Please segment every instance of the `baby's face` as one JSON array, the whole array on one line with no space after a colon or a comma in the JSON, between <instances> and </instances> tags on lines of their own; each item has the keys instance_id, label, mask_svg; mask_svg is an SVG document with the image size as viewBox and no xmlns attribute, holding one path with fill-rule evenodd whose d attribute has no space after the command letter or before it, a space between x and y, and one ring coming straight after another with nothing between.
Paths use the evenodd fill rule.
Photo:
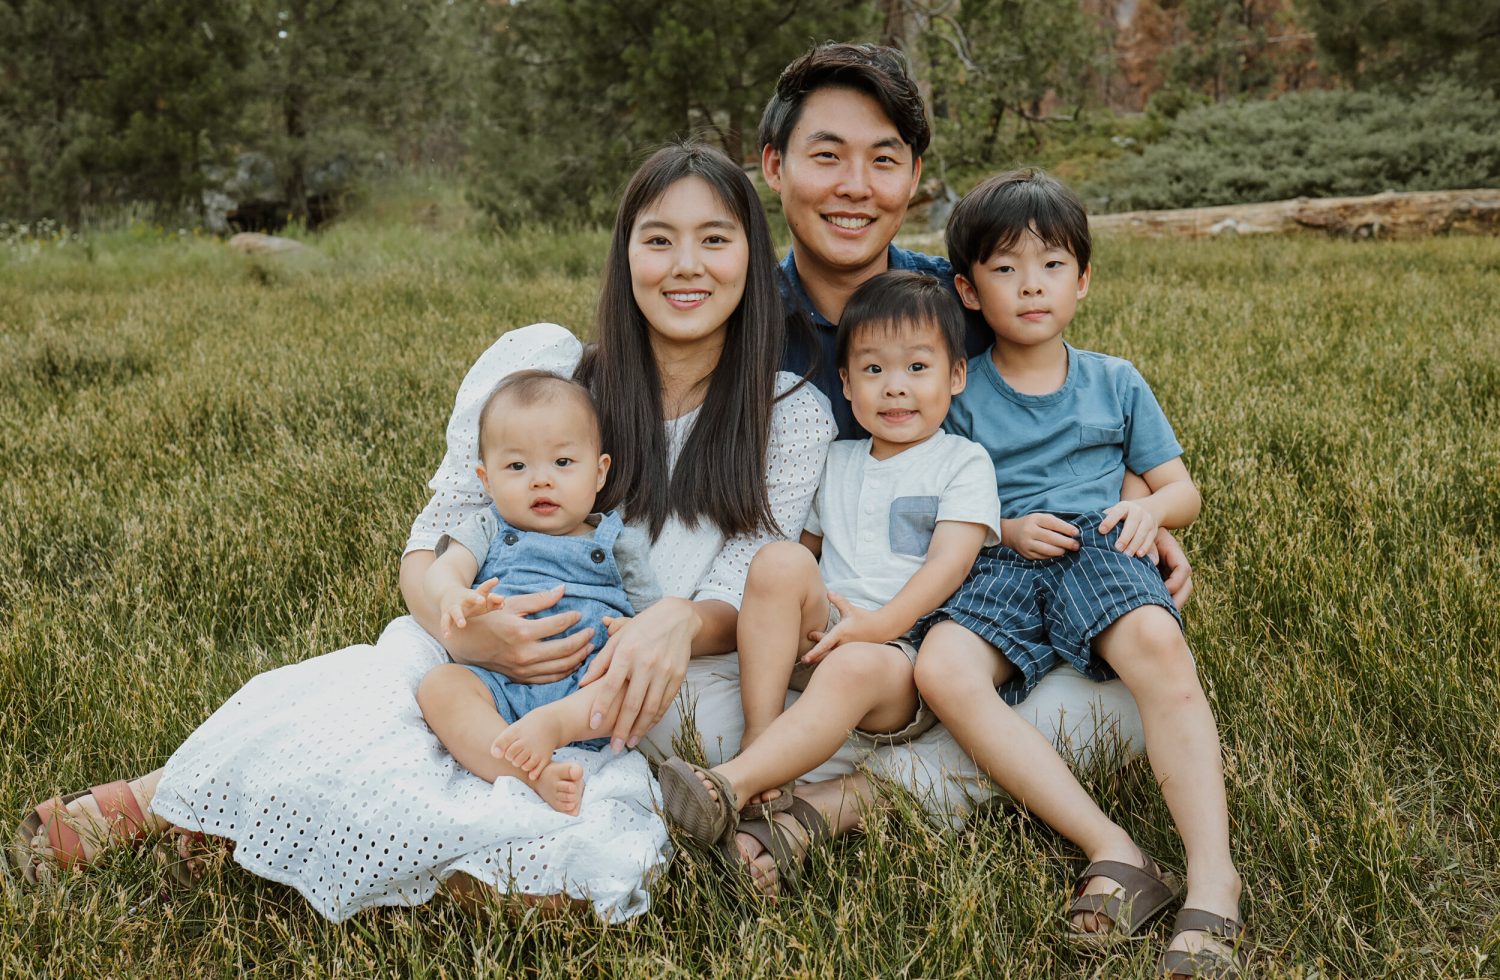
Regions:
<instances>
[{"instance_id":1,"label":"baby's face","mask_svg":"<svg viewBox=\"0 0 1500 980\"><path fill-rule=\"evenodd\" d=\"M857 332L849 346L848 365L841 371L845 393L856 419L871 435L873 456L884 459L931 437L942 425L953 396L963 389L966 379L966 363L952 361L937 323L904 326L893 330L882 326Z\"/></svg>"},{"instance_id":2,"label":"baby's face","mask_svg":"<svg viewBox=\"0 0 1500 980\"><path fill-rule=\"evenodd\" d=\"M571 399L555 399L523 406L503 400L492 407L492 415L486 419L485 440L478 474L503 519L519 529L550 534L568 534L577 531L593 509L597 493L603 488L609 466L609 456L600 452L594 427L586 409Z\"/></svg>"}]
</instances>

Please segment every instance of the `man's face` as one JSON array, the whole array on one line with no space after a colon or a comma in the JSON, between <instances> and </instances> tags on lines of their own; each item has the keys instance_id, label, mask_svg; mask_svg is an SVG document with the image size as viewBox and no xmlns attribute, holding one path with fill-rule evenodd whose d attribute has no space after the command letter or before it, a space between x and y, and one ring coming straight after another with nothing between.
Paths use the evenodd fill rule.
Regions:
<instances>
[{"instance_id":1,"label":"man's face","mask_svg":"<svg viewBox=\"0 0 1500 980\"><path fill-rule=\"evenodd\" d=\"M816 90L806 98L784 155L768 145L763 152L763 169L768 185L780 195L787 223L793 236L800 271L858 277L877 274L886 268L886 249L898 231L920 178L920 162L875 99L854 89L835 87Z\"/></svg>"}]
</instances>

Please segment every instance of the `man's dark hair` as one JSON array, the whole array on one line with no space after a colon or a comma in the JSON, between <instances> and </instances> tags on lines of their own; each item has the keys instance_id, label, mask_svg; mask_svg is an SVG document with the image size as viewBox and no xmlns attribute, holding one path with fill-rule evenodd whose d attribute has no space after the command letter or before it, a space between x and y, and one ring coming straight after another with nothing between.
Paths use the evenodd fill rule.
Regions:
<instances>
[{"instance_id":1,"label":"man's dark hair","mask_svg":"<svg viewBox=\"0 0 1500 980\"><path fill-rule=\"evenodd\" d=\"M786 67L779 78L774 94L765 107L759 129L760 147L771 146L784 155L807 96L823 88L840 87L854 89L875 99L905 142L913 148L913 163L922 156L930 142L931 134L922 96L909 72L905 56L897 49L878 45L826 42L816 46Z\"/></svg>"},{"instance_id":2,"label":"man's dark hair","mask_svg":"<svg viewBox=\"0 0 1500 980\"><path fill-rule=\"evenodd\" d=\"M968 193L953 210L946 227L947 254L956 272L972 279L973 267L986 261L998 251L1010 251L1027 232L1034 232L1046 246L1068 250L1077 260L1080 274L1088 267L1091 256L1091 240L1086 209L1074 191L1039 169L1028 168L1001 173L988 179Z\"/></svg>"},{"instance_id":3,"label":"man's dark hair","mask_svg":"<svg viewBox=\"0 0 1500 980\"><path fill-rule=\"evenodd\" d=\"M937 325L951 365L965 361L966 320L961 306L949 287L933 276L912 270L892 270L881 274L863 283L849 299L837 328L835 357L840 369L847 369L853 341L858 334L878 331L882 336Z\"/></svg>"},{"instance_id":4,"label":"man's dark hair","mask_svg":"<svg viewBox=\"0 0 1500 980\"><path fill-rule=\"evenodd\" d=\"M492 411L499 411L504 403L527 407L540 403L547 403L562 399L569 399L585 408L593 426L593 435L596 445L602 443L602 430L597 407L588 389L573 379L559 376L543 370L527 369L511 373L495 387L480 410L478 427L478 450L483 453L487 421Z\"/></svg>"}]
</instances>

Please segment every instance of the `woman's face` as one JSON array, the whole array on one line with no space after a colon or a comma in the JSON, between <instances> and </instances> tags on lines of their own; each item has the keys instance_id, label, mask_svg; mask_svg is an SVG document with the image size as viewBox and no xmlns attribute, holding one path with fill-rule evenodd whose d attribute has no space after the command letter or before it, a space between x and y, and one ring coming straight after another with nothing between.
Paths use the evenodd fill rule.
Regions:
<instances>
[{"instance_id":1,"label":"woman's face","mask_svg":"<svg viewBox=\"0 0 1500 980\"><path fill-rule=\"evenodd\" d=\"M642 210L632 227L628 251L634 299L651 327L653 345L692 348L707 346L722 347L725 324L742 299L749 257L748 234L703 178L687 176L671 185L660 198Z\"/></svg>"}]
</instances>

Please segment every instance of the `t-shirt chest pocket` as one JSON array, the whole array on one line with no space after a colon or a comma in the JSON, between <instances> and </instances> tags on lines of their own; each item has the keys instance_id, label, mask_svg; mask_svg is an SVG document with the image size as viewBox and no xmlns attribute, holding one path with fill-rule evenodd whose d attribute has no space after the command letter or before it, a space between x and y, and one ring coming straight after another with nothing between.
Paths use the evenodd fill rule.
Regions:
<instances>
[{"instance_id":1,"label":"t-shirt chest pocket","mask_svg":"<svg viewBox=\"0 0 1500 980\"><path fill-rule=\"evenodd\" d=\"M940 500L939 496L912 496L896 498L892 501L889 512L889 546L892 553L925 558L934 532Z\"/></svg>"},{"instance_id":2,"label":"t-shirt chest pocket","mask_svg":"<svg viewBox=\"0 0 1500 980\"><path fill-rule=\"evenodd\" d=\"M1125 435L1125 427L1123 423L1114 426L1080 423L1077 427L1075 447L1068 457L1070 465L1078 476L1097 477L1111 470L1123 460L1123 446Z\"/></svg>"}]
</instances>

